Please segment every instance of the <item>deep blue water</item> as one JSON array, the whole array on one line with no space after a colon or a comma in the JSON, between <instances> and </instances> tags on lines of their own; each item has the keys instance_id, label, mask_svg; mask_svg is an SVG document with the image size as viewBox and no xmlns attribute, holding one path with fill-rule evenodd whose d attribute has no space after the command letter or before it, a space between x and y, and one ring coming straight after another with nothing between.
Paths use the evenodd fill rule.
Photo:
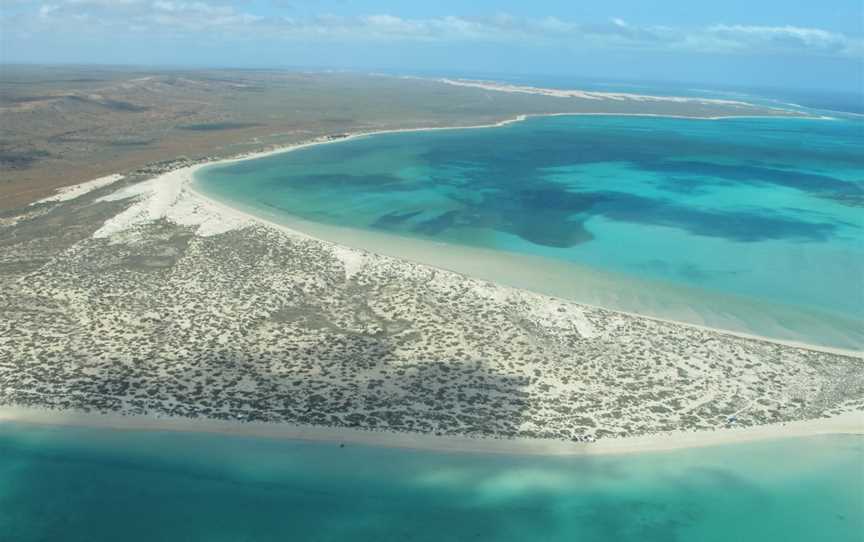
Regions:
<instances>
[{"instance_id":1,"label":"deep blue water","mask_svg":"<svg viewBox=\"0 0 864 542\"><path fill-rule=\"evenodd\" d=\"M642 290L651 291L653 283L687 288L693 309L718 303L699 298L703 293L724 296L722 312L734 315L743 331L772 334L752 322L771 320L791 338L848 347L860 344L864 309L864 212L864 120L736 119L718 121L604 116L540 117L498 128L384 134L303 149L274 156L204 169L198 176L198 186L211 195L246 208L305 221L537 257L611 273L625 281L648 281ZM643 303L653 315L687 319L677 314L664 314L661 299ZM842 338L830 337L813 326L814 320L842 333ZM646 308L621 302L616 308L641 312ZM726 299L741 299L738 308ZM761 304L757 310L745 303Z\"/></svg>"},{"instance_id":2,"label":"deep blue water","mask_svg":"<svg viewBox=\"0 0 864 542\"><path fill-rule=\"evenodd\" d=\"M623 456L549 457L439 453L196 434L132 432L76 428L42 428L0 423L0 541L19 542L295 541L513 541L648 542L701 541L857 542L864 531L864 441L854 436L819 437Z\"/></svg>"}]
</instances>

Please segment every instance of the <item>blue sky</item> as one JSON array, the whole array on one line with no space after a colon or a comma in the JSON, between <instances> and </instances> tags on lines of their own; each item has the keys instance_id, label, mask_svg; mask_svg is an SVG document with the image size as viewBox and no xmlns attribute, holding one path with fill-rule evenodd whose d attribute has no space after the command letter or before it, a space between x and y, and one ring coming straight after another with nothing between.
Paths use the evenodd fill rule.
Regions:
<instances>
[{"instance_id":1,"label":"blue sky","mask_svg":"<svg viewBox=\"0 0 864 542\"><path fill-rule=\"evenodd\" d=\"M727 0L723 1L575 0L477 0L469 1L303 0L0 0L0 61L201 66L338 68L403 72L548 74L561 76L805 88L823 88L862 92L864 45L864 3L860 0Z\"/></svg>"}]
</instances>

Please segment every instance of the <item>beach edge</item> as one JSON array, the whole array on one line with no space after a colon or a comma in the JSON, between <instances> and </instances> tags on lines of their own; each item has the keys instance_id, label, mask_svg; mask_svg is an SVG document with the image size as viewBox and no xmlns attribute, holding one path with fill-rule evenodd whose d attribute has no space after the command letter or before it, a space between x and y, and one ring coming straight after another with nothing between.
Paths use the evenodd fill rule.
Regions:
<instances>
[{"instance_id":1,"label":"beach edge","mask_svg":"<svg viewBox=\"0 0 864 542\"><path fill-rule=\"evenodd\" d=\"M0 424L6 423L46 427L75 427L123 431L140 431L186 433L204 433L240 437L263 438L289 441L355 445L437 452L555 456L620 455L659 452L728 445L759 441L841 434L864 435L864 411L847 412L833 417L747 427L729 427L707 431L678 431L628 437L602 439L592 442L577 442L546 439L476 437L378 431L322 426L307 426L287 423L231 421L211 419L179 418L53 410L14 406L0 406Z\"/></svg>"}]
</instances>

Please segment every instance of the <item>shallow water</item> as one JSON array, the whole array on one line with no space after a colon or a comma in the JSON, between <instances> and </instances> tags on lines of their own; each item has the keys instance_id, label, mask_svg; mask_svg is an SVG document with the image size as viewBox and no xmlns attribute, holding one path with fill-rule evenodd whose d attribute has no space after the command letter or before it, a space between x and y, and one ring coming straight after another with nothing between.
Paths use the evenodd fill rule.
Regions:
<instances>
[{"instance_id":1,"label":"shallow water","mask_svg":"<svg viewBox=\"0 0 864 542\"><path fill-rule=\"evenodd\" d=\"M864 122L851 120L743 119L712 121L661 118L573 116L538 118L497 128L381 134L237 163L206 168L198 173L197 185L204 193L270 217L372 233L485 249L569 264L575 269L604 272L650 289L655 283L675 290L699 312L712 294L743 300L741 305L722 308L743 323L738 330L766 334L752 322L772 318L791 330L785 338L849 347L862 343L859 329L864 321L864 157ZM679 318L662 310L663 298L637 306L620 305L613 308ZM844 338L830 337L827 328L850 330ZM812 320L833 321L824 331L813 329ZM352 244L353 236L336 234L334 240ZM567 296L589 303L577 294Z\"/></svg>"},{"instance_id":2,"label":"shallow water","mask_svg":"<svg viewBox=\"0 0 864 542\"><path fill-rule=\"evenodd\" d=\"M269 541L389 540L442 541L485 540L530 542L535 540L638 541L859 541L864 530L864 439L854 436L814 437L635 455L584 457L554 457L440 453L200 434L119 431L79 428L49 428L0 423L0 539L21 542L48 540L81 541Z\"/></svg>"}]
</instances>

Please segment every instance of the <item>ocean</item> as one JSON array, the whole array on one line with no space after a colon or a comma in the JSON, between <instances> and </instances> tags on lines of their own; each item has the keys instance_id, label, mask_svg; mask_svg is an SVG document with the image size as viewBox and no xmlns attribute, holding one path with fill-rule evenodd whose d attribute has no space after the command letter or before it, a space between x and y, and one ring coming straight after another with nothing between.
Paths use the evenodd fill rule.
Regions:
<instances>
[{"instance_id":1,"label":"ocean","mask_svg":"<svg viewBox=\"0 0 864 542\"><path fill-rule=\"evenodd\" d=\"M629 455L560 457L428 452L336 444L261 439L223 435L36 426L0 422L0 540L12 542L187 541L471 541L522 542L559 540L664 542L675 541L860 541L864 528L864 438L857 436L822 436Z\"/></svg>"},{"instance_id":2,"label":"ocean","mask_svg":"<svg viewBox=\"0 0 864 542\"><path fill-rule=\"evenodd\" d=\"M196 187L209 196L319 237L585 303L674 320L807 343L849 348L864 346L864 154L864 120L849 118L830 120L759 118L712 120L610 116L563 116L534 118L500 127L392 133L373 135L225 165L210 166L197 173Z\"/></svg>"}]
</instances>

